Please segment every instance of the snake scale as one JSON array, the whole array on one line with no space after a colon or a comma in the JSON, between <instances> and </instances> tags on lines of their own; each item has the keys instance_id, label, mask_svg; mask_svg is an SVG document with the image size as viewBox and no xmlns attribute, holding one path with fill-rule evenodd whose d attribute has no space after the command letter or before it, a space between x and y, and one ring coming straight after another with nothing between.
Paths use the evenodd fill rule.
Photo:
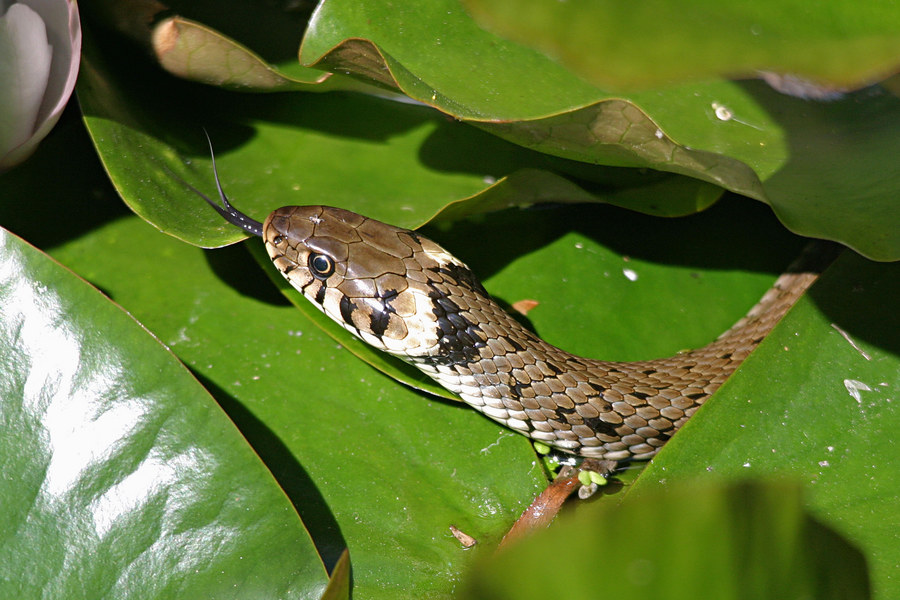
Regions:
<instances>
[{"instance_id":1,"label":"snake scale","mask_svg":"<svg viewBox=\"0 0 900 600\"><path fill-rule=\"evenodd\" d=\"M353 334L377 348L409 362L482 413L516 431L568 453L613 461L650 458L694 413L753 350L817 276L817 270L788 270L749 313L710 345L663 359L635 362L611 362L576 356L549 344L515 320L493 300L468 267L431 240L413 231L396 227L338 208L323 206L289 206L274 210L262 224L237 211L228 201L215 176L223 208L194 189L229 222L263 238L269 256L282 275L315 306Z\"/></svg>"}]
</instances>

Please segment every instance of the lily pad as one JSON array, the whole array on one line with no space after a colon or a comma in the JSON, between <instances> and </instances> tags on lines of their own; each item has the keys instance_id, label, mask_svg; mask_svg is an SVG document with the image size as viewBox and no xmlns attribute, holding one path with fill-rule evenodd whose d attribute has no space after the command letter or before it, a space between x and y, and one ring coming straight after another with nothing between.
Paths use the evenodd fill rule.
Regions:
<instances>
[{"instance_id":1,"label":"lily pad","mask_svg":"<svg viewBox=\"0 0 900 600\"><path fill-rule=\"evenodd\" d=\"M664 493L648 494L622 505L597 504L573 516L567 515L551 528L480 563L469 578L460 597L468 599L546 598L555 595L563 584L566 599L591 599L601 597L640 597L648 594L673 600L706 597L721 599L820 598L867 600L871 595L864 555L835 531L820 522L803 507L801 486L783 482L745 481L729 485L701 484L673 486ZM571 573L561 581L559 568L547 568L548 557L565 556Z\"/></svg>"},{"instance_id":2,"label":"lily pad","mask_svg":"<svg viewBox=\"0 0 900 600\"><path fill-rule=\"evenodd\" d=\"M310 70L308 80L293 78L281 73L255 53L205 25L182 17L169 17L154 26L152 33L152 47L161 66L174 75L197 82L240 90L275 91L301 90L315 86L330 78L328 73Z\"/></svg>"},{"instance_id":3,"label":"lily pad","mask_svg":"<svg viewBox=\"0 0 900 600\"><path fill-rule=\"evenodd\" d=\"M884 3L862 7L858 3L836 0L812 7L802 0L771 0L738 5L709 2L655 0L636 5L604 0L592 2L557 2L534 0L513 3L503 0L462 0L465 6L480 24L509 39L542 50L588 81L610 90L629 90L661 87L675 83L707 79L753 77L765 71L808 80L807 89L818 83L823 88L817 93L861 87L890 75L900 66L900 34L900 11L896 6Z\"/></svg>"},{"instance_id":4,"label":"lily pad","mask_svg":"<svg viewBox=\"0 0 900 600\"><path fill-rule=\"evenodd\" d=\"M91 286L6 230L0 230L0 416L4 424L1 497L5 515L0 536L0 595L10 598L168 598L176 596L239 598L250 596L319 595L328 580L312 541L274 479L223 412L184 367L140 325Z\"/></svg>"}]
</instances>

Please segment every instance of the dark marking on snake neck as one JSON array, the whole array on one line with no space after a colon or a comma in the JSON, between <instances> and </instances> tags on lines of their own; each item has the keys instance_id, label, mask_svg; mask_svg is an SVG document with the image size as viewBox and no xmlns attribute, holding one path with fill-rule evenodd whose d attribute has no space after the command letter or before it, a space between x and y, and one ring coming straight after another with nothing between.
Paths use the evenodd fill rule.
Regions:
<instances>
[{"instance_id":1,"label":"dark marking on snake neck","mask_svg":"<svg viewBox=\"0 0 900 600\"><path fill-rule=\"evenodd\" d=\"M352 314L356 307L350 298L343 294L339 303L339 309L343 319L347 324L355 327L352 320Z\"/></svg>"},{"instance_id":2,"label":"dark marking on snake neck","mask_svg":"<svg viewBox=\"0 0 900 600\"><path fill-rule=\"evenodd\" d=\"M468 329L473 326L457 313L452 312L447 314L446 313L446 318L454 328L458 331L463 331Z\"/></svg>"},{"instance_id":3,"label":"dark marking on snake neck","mask_svg":"<svg viewBox=\"0 0 900 600\"><path fill-rule=\"evenodd\" d=\"M455 362L470 362L481 358L479 349L484 344L476 344L472 341L483 339L484 335L478 326L459 313L461 309L438 290L432 290L429 295L433 302L432 309L437 322L440 348L442 356L449 357Z\"/></svg>"},{"instance_id":4,"label":"dark marking on snake neck","mask_svg":"<svg viewBox=\"0 0 900 600\"><path fill-rule=\"evenodd\" d=\"M465 330L460 330L456 332L456 337L460 342L473 347L480 347L479 344L484 345L484 343L479 341L471 335Z\"/></svg>"},{"instance_id":5,"label":"dark marking on snake neck","mask_svg":"<svg viewBox=\"0 0 900 600\"><path fill-rule=\"evenodd\" d=\"M320 306L324 303L326 291L326 287L324 283L322 283L316 291L314 299Z\"/></svg>"}]
</instances>

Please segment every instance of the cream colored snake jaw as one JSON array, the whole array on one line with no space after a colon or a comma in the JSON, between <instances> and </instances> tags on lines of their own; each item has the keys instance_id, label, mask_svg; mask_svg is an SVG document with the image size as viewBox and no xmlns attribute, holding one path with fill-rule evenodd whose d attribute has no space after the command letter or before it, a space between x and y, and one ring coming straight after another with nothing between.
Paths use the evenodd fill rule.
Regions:
<instances>
[{"instance_id":1,"label":"cream colored snake jaw","mask_svg":"<svg viewBox=\"0 0 900 600\"><path fill-rule=\"evenodd\" d=\"M572 454L610 460L649 459L731 374L815 279L817 272L800 271L783 274L748 315L708 346L664 359L636 362L611 362L579 357L548 344L524 327L493 301L469 269L437 244L415 232L388 225L342 209L322 206L284 207L272 212L262 225L234 209L220 191L225 210L207 198L228 221L262 237L271 260L288 281L325 314L368 343L414 365L482 413L523 434Z\"/></svg>"}]
</instances>

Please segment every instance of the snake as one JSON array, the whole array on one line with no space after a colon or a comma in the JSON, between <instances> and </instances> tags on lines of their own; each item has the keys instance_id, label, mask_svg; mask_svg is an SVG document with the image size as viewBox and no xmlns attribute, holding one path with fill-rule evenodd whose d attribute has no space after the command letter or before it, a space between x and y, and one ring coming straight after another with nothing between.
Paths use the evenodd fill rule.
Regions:
<instances>
[{"instance_id":1,"label":"snake","mask_svg":"<svg viewBox=\"0 0 900 600\"><path fill-rule=\"evenodd\" d=\"M565 453L602 460L621 461L650 459L673 436L750 354L817 277L821 268L788 268L748 313L710 344L667 358L634 362L605 361L577 356L550 344L516 320L493 299L470 269L439 245L416 231L393 226L341 208L325 206L285 206L274 211L261 223L233 208L223 191L212 159L221 206L194 188L226 221L262 239L269 257L282 276L313 305L352 334L375 348L410 363L480 412L507 427Z\"/></svg>"}]
</instances>

